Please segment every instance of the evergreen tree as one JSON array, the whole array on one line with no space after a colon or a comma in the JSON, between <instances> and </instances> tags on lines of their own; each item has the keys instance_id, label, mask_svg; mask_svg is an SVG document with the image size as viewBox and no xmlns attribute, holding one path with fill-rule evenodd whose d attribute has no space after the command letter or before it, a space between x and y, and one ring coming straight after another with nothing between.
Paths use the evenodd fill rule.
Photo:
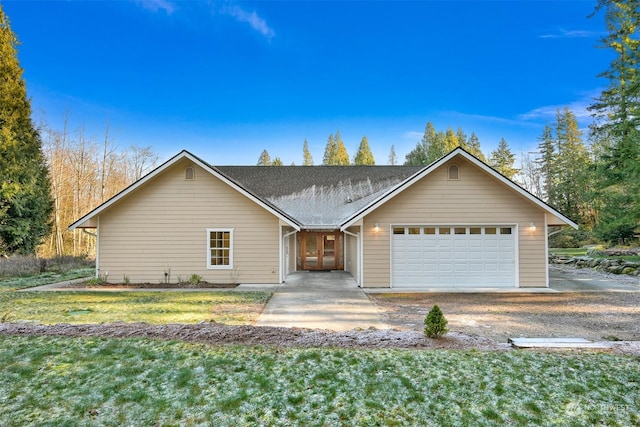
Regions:
<instances>
[{"instance_id":1,"label":"evergreen tree","mask_svg":"<svg viewBox=\"0 0 640 427\"><path fill-rule=\"evenodd\" d=\"M272 165L271 157L266 149L264 149L261 154L257 163L258 166L268 166Z\"/></svg>"},{"instance_id":2,"label":"evergreen tree","mask_svg":"<svg viewBox=\"0 0 640 427\"><path fill-rule=\"evenodd\" d=\"M333 134L330 134L325 148L323 160L323 165L336 165L337 148L338 150L337 145L335 140Z\"/></svg>"},{"instance_id":3,"label":"evergreen tree","mask_svg":"<svg viewBox=\"0 0 640 427\"><path fill-rule=\"evenodd\" d=\"M305 139L303 145L303 165L306 166L310 166L314 165L312 156L309 150L307 139Z\"/></svg>"},{"instance_id":4,"label":"evergreen tree","mask_svg":"<svg viewBox=\"0 0 640 427\"><path fill-rule=\"evenodd\" d=\"M272 162L271 161L271 166L283 166L283 164L282 160L278 157L276 156Z\"/></svg>"},{"instance_id":5,"label":"evergreen tree","mask_svg":"<svg viewBox=\"0 0 640 427\"><path fill-rule=\"evenodd\" d=\"M457 136L451 127L449 127L446 132L445 135L444 142L445 152L444 154L448 153L456 148L460 146L460 143Z\"/></svg>"},{"instance_id":6,"label":"evergreen tree","mask_svg":"<svg viewBox=\"0 0 640 427\"><path fill-rule=\"evenodd\" d=\"M394 145L392 145L390 151L389 157L388 160L388 164L394 166L397 164L397 156L396 154Z\"/></svg>"},{"instance_id":7,"label":"evergreen tree","mask_svg":"<svg viewBox=\"0 0 640 427\"><path fill-rule=\"evenodd\" d=\"M518 171L514 166L515 160L515 156L511 151L505 139L502 138L497 148L493 151L491 153L489 160L489 165L508 178L512 180Z\"/></svg>"},{"instance_id":8,"label":"evergreen tree","mask_svg":"<svg viewBox=\"0 0 640 427\"><path fill-rule=\"evenodd\" d=\"M53 207L50 189L50 181L47 166L43 155L41 138L31 119L31 107L26 92L26 84L22 77L23 72L17 57L17 39L10 26L9 20L0 4L0 253L9 253L32 254L41 240L50 231L50 219Z\"/></svg>"},{"instance_id":9,"label":"evergreen tree","mask_svg":"<svg viewBox=\"0 0 640 427\"><path fill-rule=\"evenodd\" d=\"M342 140L339 130L337 130L335 139L337 148L336 152L335 165L346 166L350 165L350 159L343 141Z\"/></svg>"},{"instance_id":10,"label":"evergreen tree","mask_svg":"<svg viewBox=\"0 0 640 427\"><path fill-rule=\"evenodd\" d=\"M481 152L480 142L475 132L472 132L472 133L468 141L468 151L473 155L481 160L486 163L486 158L482 151Z\"/></svg>"},{"instance_id":11,"label":"evergreen tree","mask_svg":"<svg viewBox=\"0 0 640 427\"><path fill-rule=\"evenodd\" d=\"M583 223L583 216L589 180L588 170L590 166L587 150L582 141L582 133L579 129L576 117L566 106L562 111L558 111L556 121L557 153L556 164L554 168L555 175L552 204L566 215L578 222Z\"/></svg>"},{"instance_id":12,"label":"evergreen tree","mask_svg":"<svg viewBox=\"0 0 640 427\"><path fill-rule=\"evenodd\" d=\"M439 132L430 132L429 137L429 146L427 152L427 163L425 164L430 164L439 159L448 153L446 142L446 135L441 131Z\"/></svg>"},{"instance_id":13,"label":"evergreen tree","mask_svg":"<svg viewBox=\"0 0 640 427\"><path fill-rule=\"evenodd\" d=\"M427 165L431 163L446 154L443 147L442 140L438 135L432 123L428 122L426 125L424 134L421 141L417 143L416 147L405 156L405 165Z\"/></svg>"},{"instance_id":14,"label":"evergreen tree","mask_svg":"<svg viewBox=\"0 0 640 427\"><path fill-rule=\"evenodd\" d=\"M594 139L605 139L611 142L603 145L605 149L598 168L598 190L602 209L596 230L604 239L624 241L633 237L640 225L640 39L637 32L640 27L640 6L638 0L599 0L594 16L597 12L604 10L607 33L601 40L603 47L611 50L614 56L609 68L599 75L609 81L608 87L590 108L598 119L594 128Z\"/></svg>"},{"instance_id":15,"label":"evergreen tree","mask_svg":"<svg viewBox=\"0 0 640 427\"><path fill-rule=\"evenodd\" d=\"M540 142L538 146L540 157L537 161L541 177L544 184L544 199L553 206L556 198L555 191L555 186L557 183L557 176L556 172L557 168L556 154L556 143L553 135L553 131L551 127L546 124L543 133L539 139Z\"/></svg>"},{"instance_id":16,"label":"evergreen tree","mask_svg":"<svg viewBox=\"0 0 640 427\"><path fill-rule=\"evenodd\" d=\"M456 137L458 142L458 146L459 146L468 151L469 151L469 142L467 136L464 132L461 127L458 127L456 133Z\"/></svg>"},{"instance_id":17,"label":"evergreen tree","mask_svg":"<svg viewBox=\"0 0 640 427\"><path fill-rule=\"evenodd\" d=\"M372 153L369 146L367 137L363 135L360 145L356 154L354 157L354 165L375 165L375 161Z\"/></svg>"}]
</instances>

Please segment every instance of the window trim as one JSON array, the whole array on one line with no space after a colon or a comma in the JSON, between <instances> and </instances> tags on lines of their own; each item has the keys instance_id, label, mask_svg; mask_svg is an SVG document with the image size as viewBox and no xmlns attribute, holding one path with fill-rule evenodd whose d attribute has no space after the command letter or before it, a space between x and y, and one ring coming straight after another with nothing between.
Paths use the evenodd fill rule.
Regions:
<instances>
[{"instance_id":1,"label":"window trim","mask_svg":"<svg viewBox=\"0 0 640 427\"><path fill-rule=\"evenodd\" d=\"M207 269L222 270L228 270L233 269L234 235L234 228L206 228L206 251ZM229 232L229 265L211 265L211 238L210 236L212 232Z\"/></svg>"}]
</instances>

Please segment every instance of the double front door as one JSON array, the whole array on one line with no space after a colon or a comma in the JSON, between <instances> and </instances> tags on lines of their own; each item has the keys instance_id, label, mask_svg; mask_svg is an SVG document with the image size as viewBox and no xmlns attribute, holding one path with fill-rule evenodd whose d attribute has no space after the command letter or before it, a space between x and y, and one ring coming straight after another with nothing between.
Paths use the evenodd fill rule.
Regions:
<instances>
[{"instance_id":1,"label":"double front door","mask_svg":"<svg viewBox=\"0 0 640 427\"><path fill-rule=\"evenodd\" d=\"M300 232L298 243L298 270L344 270L344 265L342 249L343 245L343 233L333 231L329 232Z\"/></svg>"}]
</instances>

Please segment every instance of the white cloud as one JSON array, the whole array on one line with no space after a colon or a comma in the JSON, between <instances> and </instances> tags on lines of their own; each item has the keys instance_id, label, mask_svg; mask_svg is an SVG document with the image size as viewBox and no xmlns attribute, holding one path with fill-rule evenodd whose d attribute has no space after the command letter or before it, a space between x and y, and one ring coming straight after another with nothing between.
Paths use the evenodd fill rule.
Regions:
<instances>
[{"instance_id":1,"label":"white cloud","mask_svg":"<svg viewBox=\"0 0 640 427\"><path fill-rule=\"evenodd\" d=\"M255 11L249 12L236 5L232 6L224 7L223 12L234 18L239 22L246 23L250 25L255 30L270 40L276 35L273 29L269 27L265 20L259 16Z\"/></svg>"},{"instance_id":2,"label":"white cloud","mask_svg":"<svg viewBox=\"0 0 640 427\"><path fill-rule=\"evenodd\" d=\"M555 33L543 34L538 37L543 38L592 38L600 36L605 33L595 31L583 30L569 30L561 29Z\"/></svg>"},{"instance_id":3,"label":"white cloud","mask_svg":"<svg viewBox=\"0 0 640 427\"><path fill-rule=\"evenodd\" d=\"M424 132L412 131L408 131L403 134L403 138L405 139L416 140L421 140L424 134Z\"/></svg>"},{"instance_id":4,"label":"white cloud","mask_svg":"<svg viewBox=\"0 0 640 427\"><path fill-rule=\"evenodd\" d=\"M567 104L561 104L544 106L536 108L526 113L520 115L519 118L523 120L551 119L555 119L557 111L563 109L566 105L578 119L588 119L592 117L592 113L587 109L592 103L594 98L600 95L602 89L597 89L584 94L582 98Z\"/></svg>"},{"instance_id":5,"label":"white cloud","mask_svg":"<svg viewBox=\"0 0 640 427\"><path fill-rule=\"evenodd\" d=\"M151 11L156 12L163 10L167 15L171 15L176 9L176 5L172 2L168 0L137 0L136 2L140 4L144 8Z\"/></svg>"}]
</instances>

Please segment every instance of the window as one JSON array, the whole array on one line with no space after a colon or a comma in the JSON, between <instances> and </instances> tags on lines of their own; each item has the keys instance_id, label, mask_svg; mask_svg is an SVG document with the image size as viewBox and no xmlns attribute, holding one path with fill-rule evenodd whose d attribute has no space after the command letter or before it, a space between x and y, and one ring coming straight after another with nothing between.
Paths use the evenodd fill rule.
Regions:
<instances>
[{"instance_id":1,"label":"window","mask_svg":"<svg viewBox=\"0 0 640 427\"><path fill-rule=\"evenodd\" d=\"M185 169L185 180L194 180L194 168L190 166L186 168Z\"/></svg>"},{"instance_id":2,"label":"window","mask_svg":"<svg viewBox=\"0 0 640 427\"><path fill-rule=\"evenodd\" d=\"M212 269L233 269L233 229L207 229L207 268Z\"/></svg>"},{"instance_id":3,"label":"window","mask_svg":"<svg viewBox=\"0 0 640 427\"><path fill-rule=\"evenodd\" d=\"M494 227L486 227L485 230L485 234L488 235L495 235L496 233L496 228Z\"/></svg>"},{"instance_id":4,"label":"window","mask_svg":"<svg viewBox=\"0 0 640 427\"><path fill-rule=\"evenodd\" d=\"M408 234L413 235L419 235L420 233L420 228L418 227L409 227L408 230Z\"/></svg>"},{"instance_id":5,"label":"window","mask_svg":"<svg viewBox=\"0 0 640 427\"><path fill-rule=\"evenodd\" d=\"M425 227L424 230L424 234L429 235L435 235L435 231L436 231L435 227Z\"/></svg>"},{"instance_id":6,"label":"window","mask_svg":"<svg viewBox=\"0 0 640 427\"><path fill-rule=\"evenodd\" d=\"M448 179L451 180L458 180L459 178L459 169L457 165L450 165L448 169Z\"/></svg>"},{"instance_id":7,"label":"window","mask_svg":"<svg viewBox=\"0 0 640 427\"><path fill-rule=\"evenodd\" d=\"M475 235L480 235L481 233L481 228L479 227L471 227L470 230L470 234Z\"/></svg>"},{"instance_id":8,"label":"window","mask_svg":"<svg viewBox=\"0 0 640 427\"><path fill-rule=\"evenodd\" d=\"M451 228L449 227L440 227L439 230L439 234L442 235L447 235L451 234Z\"/></svg>"},{"instance_id":9,"label":"window","mask_svg":"<svg viewBox=\"0 0 640 427\"><path fill-rule=\"evenodd\" d=\"M393 233L394 235L398 235L405 234L405 228L403 227L394 227L393 229Z\"/></svg>"},{"instance_id":10,"label":"window","mask_svg":"<svg viewBox=\"0 0 640 427\"><path fill-rule=\"evenodd\" d=\"M455 227L454 229L454 233L457 235L465 235L466 233L466 228L464 227Z\"/></svg>"},{"instance_id":11,"label":"window","mask_svg":"<svg viewBox=\"0 0 640 427\"><path fill-rule=\"evenodd\" d=\"M507 235L512 234L512 230L511 227L504 227L500 228L500 234L505 235Z\"/></svg>"}]
</instances>

